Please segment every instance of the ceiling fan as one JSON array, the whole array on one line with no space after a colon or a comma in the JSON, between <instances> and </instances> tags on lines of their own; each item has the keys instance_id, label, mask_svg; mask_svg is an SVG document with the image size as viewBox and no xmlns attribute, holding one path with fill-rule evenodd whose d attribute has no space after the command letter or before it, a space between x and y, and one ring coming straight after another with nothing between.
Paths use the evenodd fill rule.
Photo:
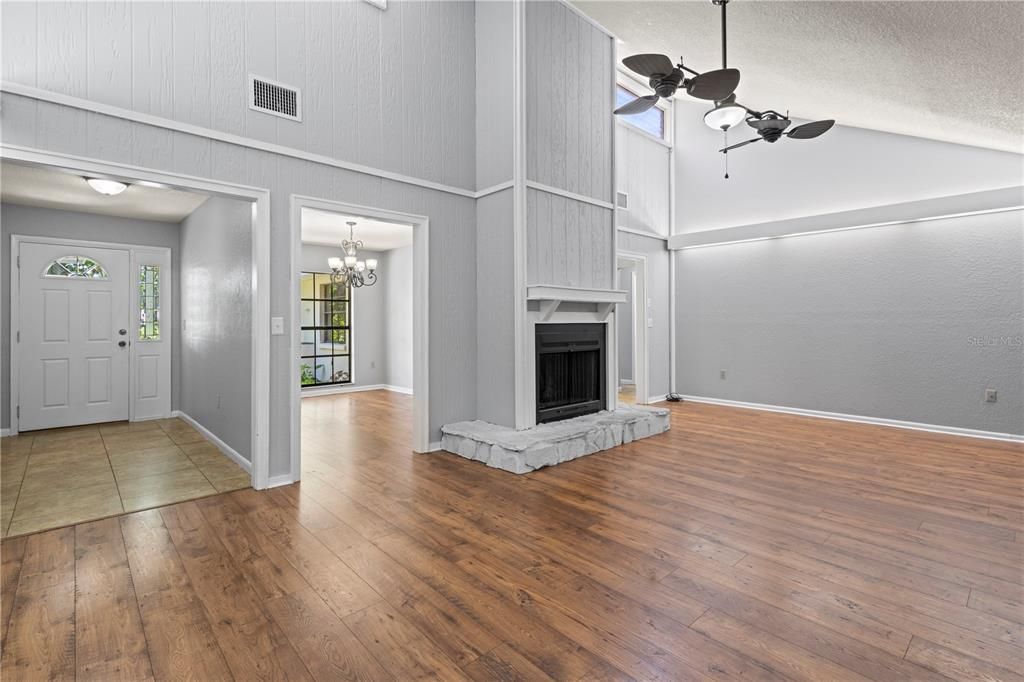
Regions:
<instances>
[{"instance_id":1,"label":"ceiling fan","mask_svg":"<svg viewBox=\"0 0 1024 682\"><path fill-rule=\"evenodd\" d=\"M660 98L671 98L681 86L688 94L696 98L715 101L724 99L733 93L740 80L739 70L725 68L701 74L687 67L681 61L675 66L669 57L659 54L638 54L623 59L623 64L632 71L649 79L649 83L655 94L639 97L615 110L615 115L628 115L642 113L653 107ZM687 73L694 77L687 77Z\"/></svg>"},{"instance_id":2,"label":"ceiling fan","mask_svg":"<svg viewBox=\"0 0 1024 682\"><path fill-rule=\"evenodd\" d=\"M761 112L746 110L750 115L745 117L746 123L757 131L758 137L725 147L719 150L723 154L735 149L763 140L770 143L774 143L783 137L794 139L813 139L827 132L835 124L835 120L820 120L799 125L787 131L791 123L791 119L772 110ZM742 107L733 100L729 105Z\"/></svg>"}]
</instances>

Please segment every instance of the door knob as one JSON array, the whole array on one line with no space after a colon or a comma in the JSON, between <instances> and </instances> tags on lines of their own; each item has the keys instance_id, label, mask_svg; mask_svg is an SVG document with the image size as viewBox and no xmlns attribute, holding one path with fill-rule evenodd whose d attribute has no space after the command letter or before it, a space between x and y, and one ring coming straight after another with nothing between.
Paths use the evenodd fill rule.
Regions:
<instances>
[{"instance_id":1,"label":"door knob","mask_svg":"<svg viewBox=\"0 0 1024 682\"><path fill-rule=\"evenodd\" d=\"M123 348L124 347L127 345L127 342L122 340L118 344L118 346Z\"/></svg>"},{"instance_id":2,"label":"door knob","mask_svg":"<svg viewBox=\"0 0 1024 682\"><path fill-rule=\"evenodd\" d=\"M126 335L127 331L128 330L121 328L118 333L123 336Z\"/></svg>"}]
</instances>

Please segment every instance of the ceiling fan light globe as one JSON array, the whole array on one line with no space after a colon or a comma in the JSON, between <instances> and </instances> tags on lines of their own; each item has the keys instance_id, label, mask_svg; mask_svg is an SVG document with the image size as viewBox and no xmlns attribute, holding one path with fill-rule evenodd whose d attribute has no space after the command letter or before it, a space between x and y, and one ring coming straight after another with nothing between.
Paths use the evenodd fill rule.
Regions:
<instances>
[{"instance_id":1,"label":"ceiling fan light globe","mask_svg":"<svg viewBox=\"0 0 1024 682\"><path fill-rule=\"evenodd\" d=\"M744 107L731 103L717 106L704 114L704 121L707 126L714 130L728 130L742 122L747 117L747 112Z\"/></svg>"}]
</instances>

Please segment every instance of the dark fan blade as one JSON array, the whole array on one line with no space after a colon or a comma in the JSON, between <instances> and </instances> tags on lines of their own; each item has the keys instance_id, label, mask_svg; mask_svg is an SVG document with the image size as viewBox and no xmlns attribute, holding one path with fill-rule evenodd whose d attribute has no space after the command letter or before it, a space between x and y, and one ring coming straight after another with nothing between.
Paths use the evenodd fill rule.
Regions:
<instances>
[{"instance_id":1,"label":"dark fan blade","mask_svg":"<svg viewBox=\"0 0 1024 682\"><path fill-rule=\"evenodd\" d=\"M725 153L731 150L753 143L761 140L764 138L759 137L749 140L735 144L719 150L721 153Z\"/></svg>"},{"instance_id":2,"label":"dark fan blade","mask_svg":"<svg viewBox=\"0 0 1024 682\"><path fill-rule=\"evenodd\" d=\"M730 68L706 72L692 79L687 87L688 94L696 98L715 101L720 101L725 99L734 92L740 81L740 70Z\"/></svg>"},{"instance_id":3,"label":"dark fan blade","mask_svg":"<svg viewBox=\"0 0 1024 682\"><path fill-rule=\"evenodd\" d=\"M823 120L800 125L785 133L788 137L796 139L809 139L817 137L828 131L834 124L835 120Z\"/></svg>"},{"instance_id":4,"label":"dark fan blade","mask_svg":"<svg viewBox=\"0 0 1024 682\"><path fill-rule=\"evenodd\" d=\"M640 97L616 109L613 113L617 115L629 115L642 113L653 107L659 98L656 94Z\"/></svg>"},{"instance_id":5,"label":"dark fan blade","mask_svg":"<svg viewBox=\"0 0 1024 682\"><path fill-rule=\"evenodd\" d=\"M667 56L658 54L638 54L623 59L623 64L628 68L638 74L648 78L654 75L667 75L673 72L674 66L672 62Z\"/></svg>"}]
</instances>

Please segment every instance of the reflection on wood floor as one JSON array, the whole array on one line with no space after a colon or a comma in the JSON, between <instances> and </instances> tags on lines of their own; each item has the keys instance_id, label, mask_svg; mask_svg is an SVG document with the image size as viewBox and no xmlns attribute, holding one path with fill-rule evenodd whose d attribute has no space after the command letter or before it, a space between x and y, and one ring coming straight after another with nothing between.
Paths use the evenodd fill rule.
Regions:
<instances>
[{"instance_id":1,"label":"reflection on wood floor","mask_svg":"<svg viewBox=\"0 0 1024 682\"><path fill-rule=\"evenodd\" d=\"M649 680L755 679L872 680L1021 680L1024 447L1019 445L691 403L672 404L672 432L520 477L448 454L415 455L409 451L412 401L408 396L374 391L303 400L303 483L263 492L244 490L3 542L3 679L88 678L298 679Z\"/></svg>"}]
</instances>

